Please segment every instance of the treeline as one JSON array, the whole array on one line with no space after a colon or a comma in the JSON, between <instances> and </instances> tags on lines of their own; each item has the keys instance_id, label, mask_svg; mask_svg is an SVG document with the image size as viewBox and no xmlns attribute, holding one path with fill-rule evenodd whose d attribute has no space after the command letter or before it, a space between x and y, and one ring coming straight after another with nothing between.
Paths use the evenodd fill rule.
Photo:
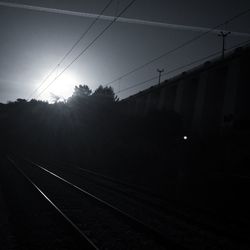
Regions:
<instances>
[{"instance_id":1,"label":"treeline","mask_svg":"<svg viewBox=\"0 0 250 250\"><path fill-rule=\"evenodd\" d=\"M73 94L66 102L60 102L55 98L54 105L44 101L19 99L15 101L1 106L0 114L1 116L1 133L5 143L2 142L2 147L15 151L24 150L38 153L43 152L47 153L60 151L63 147L68 147L74 142L87 140L91 133L89 129L94 130L97 124L102 125L102 121L108 116L114 115L115 104L117 100L112 88L99 86L93 93L87 85L80 85L75 87Z\"/></svg>"},{"instance_id":2,"label":"treeline","mask_svg":"<svg viewBox=\"0 0 250 250\"><path fill-rule=\"evenodd\" d=\"M93 92L87 85L80 85L75 87L73 94L67 101L61 102L56 97L53 105L43 101L33 100L29 101L21 99L0 106L0 115L1 145L2 151L14 152L23 154L40 159L55 159L66 162L78 162L88 168L94 168L104 172L109 172L120 175L124 172L138 172L135 176L140 175L142 171L147 171L146 164L157 165L163 165L165 156L169 155L169 162L171 159L171 153L179 142L182 134L181 119L177 114L169 112L161 112L155 111L146 116L134 117L121 113L120 104L111 87L106 87L100 86Z\"/></svg>"},{"instance_id":3,"label":"treeline","mask_svg":"<svg viewBox=\"0 0 250 250\"><path fill-rule=\"evenodd\" d=\"M209 206L223 209L227 203L221 197L231 193L231 179L221 179L217 176L231 176L230 172L241 176L248 175L249 171L243 163L243 159L248 159L249 140L243 145L241 139L238 143L232 136L223 138L213 138L207 143L194 143L194 138L183 139L182 118L175 112L152 110L150 114L138 116L130 116L122 113L124 109L116 97L112 88L100 86L94 92L85 85L76 86L72 95L67 101L61 102L57 97L52 105L45 101L19 99L15 101L0 105L0 147L3 154L8 153L21 154L32 158L36 160L66 163L74 163L89 169L137 184L147 186L170 198L184 200L198 206ZM243 189L239 188L235 202L237 198ZM239 181L234 181L240 188ZM246 152L245 157L242 152Z\"/></svg>"}]
</instances>

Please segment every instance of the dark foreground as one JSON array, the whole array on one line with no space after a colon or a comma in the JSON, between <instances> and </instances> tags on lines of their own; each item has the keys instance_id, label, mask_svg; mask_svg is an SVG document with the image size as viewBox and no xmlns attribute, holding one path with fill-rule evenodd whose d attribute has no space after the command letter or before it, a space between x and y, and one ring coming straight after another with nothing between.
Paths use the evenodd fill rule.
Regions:
<instances>
[{"instance_id":1,"label":"dark foreground","mask_svg":"<svg viewBox=\"0 0 250 250\"><path fill-rule=\"evenodd\" d=\"M215 133L203 138L194 137L182 129L181 117L172 112L159 113L155 112L145 117L129 117L122 115L115 109L113 104L102 100L95 100L94 104L83 99L78 103L49 105L45 103L20 101L5 106L1 111L1 170L0 177L2 222L1 227L3 249L143 249L250 249L249 230L250 224L248 195L250 190L249 152L250 146L250 138L248 130L233 129L223 134ZM48 202L45 195L54 205Z\"/></svg>"}]
</instances>

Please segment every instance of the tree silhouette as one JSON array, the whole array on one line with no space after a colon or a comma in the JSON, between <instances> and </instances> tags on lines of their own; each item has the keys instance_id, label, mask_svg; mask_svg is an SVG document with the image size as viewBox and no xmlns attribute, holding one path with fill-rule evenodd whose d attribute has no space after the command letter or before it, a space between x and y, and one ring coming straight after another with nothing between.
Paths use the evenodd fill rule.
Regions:
<instances>
[{"instance_id":1,"label":"tree silhouette","mask_svg":"<svg viewBox=\"0 0 250 250\"><path fill-rule=\"evenodd\" d=\"M87 97L91 95L92 91L87 85L78 85L80 86L75 86L74 91L72 96L75 97Z\"/></svg>"},{"instance_id":2,"label":"tree silhouette","mask_svg":"<svg viewBox=\"0 0 250 250\"><path fill-rule=\"evenodd\" d=\"M26 103L27 101L27 100L19 98L16 100L16 103Z\"/></svg>"},{"instance_id":3,"label":"tree silhouette","mask_svg":"<svg viewBox=\"0 0 250 250\"><path fill-rule=\"evenodd\" d=\"M60 101L61 97L60 96L53 93L50 93L51 98L53 103L58 103Z\"/></svg>"},{"instance_id":4,"label":"tree silhouette","mask_svg":"<svg viewBox=\"0 0 250 250\"><path fill-rule=\"evenodd\" d=\"M87 105L89 101L89 96L91 95L92 91L87 85L78 85L80 86L75 86L74 91L71 97L68 98L67 103L74 106L82 107Z\"/></svg>"},{"instance_id":5,"label":"tree silhouette","mask_svg":"<svg viewBox=\"0 0 250 250\"><path fill-rule=\"evenodd\" d=\"M103 87L101 84L94 92L92 95L93 97L97 97L97 98L106 100L107 101L114 102L118 101L118 97L116 96L112 87L109 86Z\"/></svg>"}]
</instances>

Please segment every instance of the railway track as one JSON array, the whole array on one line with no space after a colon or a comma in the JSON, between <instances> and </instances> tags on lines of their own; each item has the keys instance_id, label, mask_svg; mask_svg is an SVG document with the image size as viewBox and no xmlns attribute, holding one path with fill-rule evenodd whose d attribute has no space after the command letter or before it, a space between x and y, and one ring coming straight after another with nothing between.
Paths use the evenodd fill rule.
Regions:
<instances>
[{"instance_id":1,"label":"railway track","mask_svg":"<svg viewBox=\"0 0 250 250\"><path fill-rule=\"evenodd\" d=\"M11 229L13 234L12 243L12 248L10 248L24 250L34 249L38 250L47 249L73 249L71 250L82 249L95 250L99 249L79 228L76 224L63 213L61 209L57 207L55 203L27 176L24 171L20 169L10 157L1 160L1 188L3 191L4 197L10 216Z\"/></svg>"},{"instance_id":2,"label":"railway track","mask_svg":"<svg viewBox=\"0 0 250 250\"><path fill-rule=\"evenodd\" d=\"M30 162L26 162L21 159L10 157L10 160L19 170L21 172L49 199L75 226L81 232L95 245L102 249L185 249L185 247L167 238L159 231L145 224L136 218L96 196L79 187L71 182L40 166L39 167Z\"/></svg>"},{"instance_id":3,"label":"railway track","mask_svg":"<svg viewBox=\"0 0 250 250\"><path fill-rule=\"evenodd\" d=\"M240 249L244 249L244 245L249 243L244 243L232 235L228 235L228 232L225 233L225 228L217 228L218 226L210 228L212 224L208 225L200 222L200 220L182 213L174 211L175 208L168 209L166 206L161 209L156 209L157 204L152 204L154 209L148 209L150 202L149 202L152 198L152 193L149 194L151 198L147 199L145 198L139 199L140 195L134 193L136 189L146 196L147 190L140 187L138 188L133 185L127 184L123 182L117 181L109 177L100 175L91 171L86 171L77 167L73 169L64 167L62 169L46 165L46 169L38 164L26 159L27 162L32 165L51 173L61 177L66 178L72 182L77 183L77 186L85 189L101 198L109 201L109 203L115 204L116 208L121 208L128 215L138 221L138 217L140 223L149 227L151 231L149 234L158 234L165 235L165 239L170 239L170 242L178 242L180 245L190 249L203 249L203 247L210 247L207 249ZM97 183L96 177L103 179L102 183ZM120 188L114 187L115 183L120 185ZM138 201L143 201L143 205L140 205ZM124 187L129 193L124 192ZM121 201L121 196L126 199ZM161 213L164 208L166 213ZM90 178L89 173L93 178Z\"/></svg>"},{"instance_id":4,"label":"railway track","mask_svg":"<svg viewBox=\"0 0 250 250\"><path fill-rule=\"evenodd\" d=\"M193 224L200 225L201 228L216 232L217 236L219 234L228 237L235 237L234 231L237 226L239 232L241 227L243 228L240 237L244 238L248 238L248 231L247 234L245 228L249 226L250 222L247 218L242 218L238 216L237 220L228 217L220 218L214 212L210 210L194 209L183 206L183 204L174 204L174 202L168 201L161 196L157 193L145 187L143 187L115 179L111 177L86 169L80 167L76 165L65 165L64 171L74 171L76 175L80 175L83 176L84 180L88 180L93 183L102 187L107 190L112 190L118 194L125 196L130 199L131 198L137 202L143 203L146 206L158 211L167 212L171 214L175 214L179 218L189 223ZM60 165L63 163L59 163Z\"/></svg>"}]
</instances>

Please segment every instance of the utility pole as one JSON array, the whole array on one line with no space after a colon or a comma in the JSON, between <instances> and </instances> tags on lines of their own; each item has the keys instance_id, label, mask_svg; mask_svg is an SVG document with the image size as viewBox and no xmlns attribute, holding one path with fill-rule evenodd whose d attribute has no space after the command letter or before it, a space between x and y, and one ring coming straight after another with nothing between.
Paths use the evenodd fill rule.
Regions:
<instances>
[{"instance_id":1,"label":"utility pole","mask_svg":"<svg viewBox=\"0 0 250 250\"><path fill-rule=\"evenodd\" d=\"M230 34L232 33L230 32L225 32L221 31L220 34L217 35L220 37L222 37L222 59L224 59L225 51L226 50L225 47L225 43L226 37Z\"/></svg>"},{"instance_id":2,"label":"utility pole","mask_svg":"<svg viewBox=\"0 0 250 250\"><path fill-rule=\"evenodd\" d=\"M157 69L157 71L159 74L158 84L160 84L161 80L161 75L164 71L164 69Z\"/></svg>"}]
</instances>

